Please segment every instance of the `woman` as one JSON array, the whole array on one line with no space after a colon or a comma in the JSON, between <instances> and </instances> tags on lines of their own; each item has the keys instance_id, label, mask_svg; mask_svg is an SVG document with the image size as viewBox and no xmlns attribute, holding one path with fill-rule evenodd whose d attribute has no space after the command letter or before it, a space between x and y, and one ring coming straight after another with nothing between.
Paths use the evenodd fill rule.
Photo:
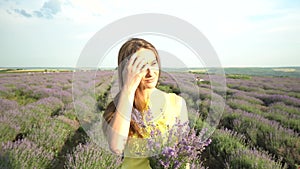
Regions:
<instances>
[{"instance_id":1,"label":"woman","mask_svg":"<svg viewBox=\"0 0 300 169\"><path fill-rule=\"evenodd\" d=\"M160 74L160 69L161 65L157 50L155 48L152 44L142 39L132 38L125 43L120 49L118 57L118 71L119 75L120 91L114 101L109 104L103 116L107 123L107 124L102 127L107 136L110 148L114 153L119 154L123 153L125 157L121 168L145 169L150 168L149 161L147 158L132 158L127 155L126 147L129 147L130 139L137 138L149 138L150 128L145 122L147 121L145 117L153 117L150 120L162 133L167 132L167 128L174 124L176 118L183 118L187 122L187 113L186 104L183 98L172 93L166 93L156 88Z\"/></svg>"}]
</instances>

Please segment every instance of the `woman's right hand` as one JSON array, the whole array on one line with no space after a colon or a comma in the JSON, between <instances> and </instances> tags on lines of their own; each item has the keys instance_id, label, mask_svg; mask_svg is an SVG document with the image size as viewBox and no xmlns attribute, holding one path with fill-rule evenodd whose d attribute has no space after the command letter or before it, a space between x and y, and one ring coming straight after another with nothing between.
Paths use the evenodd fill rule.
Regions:
<instances>
[{"instance_id":1,"label":"woman's right hand","mask_svg":"<svg viewBox=\"0 0 300 169\"><path fill-rule=\"evenodd\" d=\"M122 73L123 79L123 88L127 89L129 91L135 91L139 85L141 80L145 75L149 65L147 63L144 57L140 57L138 56L138 52L136 52L136 53L132 55L128 61L124 63L125 65Z\"/></svg>"}]
</instances>

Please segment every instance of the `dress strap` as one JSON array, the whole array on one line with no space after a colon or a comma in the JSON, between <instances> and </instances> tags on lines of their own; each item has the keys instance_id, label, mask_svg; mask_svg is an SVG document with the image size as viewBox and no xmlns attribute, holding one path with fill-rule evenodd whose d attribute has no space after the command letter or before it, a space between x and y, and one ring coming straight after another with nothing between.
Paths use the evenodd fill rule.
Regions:
<instances>
[{"instance_id":1,"label":"dress strap","mask_svg":"<svg viewBox=\"0 0 300 169\"><path fill-rule=\"evenodd\" d=\"M176 97L177 97L175 93L169 93L170 98L170 102L172 105L176 104L176 99L177 101Z\"/></svg>"}]
</instances>

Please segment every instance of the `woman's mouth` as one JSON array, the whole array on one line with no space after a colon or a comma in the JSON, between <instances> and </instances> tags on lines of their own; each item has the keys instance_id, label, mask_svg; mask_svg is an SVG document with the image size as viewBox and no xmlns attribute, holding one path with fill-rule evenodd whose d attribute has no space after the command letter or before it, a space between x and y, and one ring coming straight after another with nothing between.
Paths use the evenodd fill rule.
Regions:
<instances>
[{"instance_id":1,"label":"woman's mouth","mask_svg":"<svg viewBox=\"0 0 300 169\"><path fill-rule=\"evenodd\" d=\"M145 79L145 82L150 83L154 82L155 78L153 77Z\"/></svg>"}]
</instances>

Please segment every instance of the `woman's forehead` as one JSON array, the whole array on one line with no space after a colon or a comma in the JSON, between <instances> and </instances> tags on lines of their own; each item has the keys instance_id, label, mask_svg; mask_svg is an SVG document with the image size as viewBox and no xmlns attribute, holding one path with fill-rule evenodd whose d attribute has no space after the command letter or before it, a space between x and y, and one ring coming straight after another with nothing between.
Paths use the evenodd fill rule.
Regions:
<instances>
[{"instance_id":1,"label":"woman's forehead","mask_svg":"<svg viewBox=\"0 0 300 169\"><path fill-rule=\"evenodd\" d=\"M156 57L153 51L149 49L141 49L139 50L138 50L136 54L139 56L137 57L144 57L145 60L149 62L157 60L156 59Z\"/></svg>"}]
</instances>

